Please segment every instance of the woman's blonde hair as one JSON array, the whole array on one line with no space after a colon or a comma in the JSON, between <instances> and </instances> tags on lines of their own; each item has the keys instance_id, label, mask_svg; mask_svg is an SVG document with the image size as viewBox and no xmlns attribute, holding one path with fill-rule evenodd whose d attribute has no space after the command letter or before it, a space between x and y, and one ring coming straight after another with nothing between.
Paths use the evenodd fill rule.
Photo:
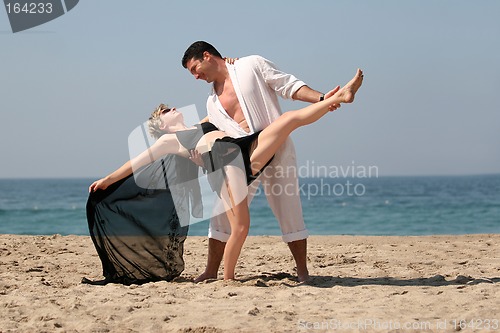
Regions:
<instances>
[{"instance_id":1,"label":"woman's blonde hair","mask_svg":"<svg viewBox=\"0 0 500 333\"><path fill-rule=\"evenodd\" d=\"M163 111L170 108L167 106L169 105L161 104L151 113L151 115L148 121L149 134L153 137L157 139L161 137L162 135L166 133L165 131L160 129L160 127L162 124L160 117Z\"/></svg>"}]
</instances>

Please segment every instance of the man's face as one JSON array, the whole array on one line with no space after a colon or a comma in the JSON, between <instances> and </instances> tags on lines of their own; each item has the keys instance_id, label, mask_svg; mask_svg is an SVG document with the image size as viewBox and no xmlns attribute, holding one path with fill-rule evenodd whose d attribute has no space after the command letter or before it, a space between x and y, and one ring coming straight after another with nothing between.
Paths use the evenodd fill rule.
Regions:
<instances>
[{"instance_id":1,"label":"man's face","mask_svg":"<svg viewBox=\"0 0 500 333\"><path fill-rule=\"evenodd\" d=\"M211 78L210 72L212 66L210 64L209 59L210 58L205 56L205 57L201 59L202 60L191 58L187 63L187 68L192 75L197 79L205 80L208 84L209 83L213 82L213 78Z\"/></svg>"}]
</instances>

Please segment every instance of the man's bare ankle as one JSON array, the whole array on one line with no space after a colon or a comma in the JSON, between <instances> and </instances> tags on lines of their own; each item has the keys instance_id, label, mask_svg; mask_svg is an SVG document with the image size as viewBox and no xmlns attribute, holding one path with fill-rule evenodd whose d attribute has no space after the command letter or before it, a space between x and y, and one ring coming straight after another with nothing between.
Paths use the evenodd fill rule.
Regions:
<instances>
[{"instance_id":1,"label":"man's bare ankle","mask_svg":"<svg viewBox=\"0 0 500 333\"><path fill-rule=\"evenodd\" d=\"M194 280L195 283L202 282L206 280L213 279L217 279L217 273L213 274L213 273L204 272Z\"/></svg>"},{"instance_id":2,"label":"man's bare ankle","mask_svg":"<svg viewBox=\"0 0 500 333\"><path fill-rule=\"evenodd\" d=\"M297 277L299 282L303 282L308 281L310 277L309 274L308 270L307 269L304 271L299 273L298 271Z\"/></svg>"}]
</instances>

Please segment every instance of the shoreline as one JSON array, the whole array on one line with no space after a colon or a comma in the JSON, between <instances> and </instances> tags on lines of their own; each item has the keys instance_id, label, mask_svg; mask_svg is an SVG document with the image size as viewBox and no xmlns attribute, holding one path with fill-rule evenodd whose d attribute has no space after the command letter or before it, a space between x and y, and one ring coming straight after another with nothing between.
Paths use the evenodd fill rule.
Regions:
<instances>
[{"instance_id":1,"label":"shoreline","mask_svg":"<svg viewBox=\"0 0 500 333\"><path fill-rule=\"evenodd\" d=\"M390 330L448 332L455 331L458 325L471 322L468 331L486 331L485 320L497 320L500 329L499 285L500 281L500 234L413 236L310 236L308 240L308 260L311 279L302 285L296 281L290 252L279 236L248 236L236 270L239 281L213 280L195 284L191 280L203 271L206 259L207 238L202 236L188 236L184 246L185 271L174 282L160 282L128 286L113 284L94 286L80 284L81 278L101 279L101 265L89 236L37 236L0 234L0 332L255 332L259 331L274 332L325 332L343 329L347 332L386 331Z\"/></svg>"}]
</instances>

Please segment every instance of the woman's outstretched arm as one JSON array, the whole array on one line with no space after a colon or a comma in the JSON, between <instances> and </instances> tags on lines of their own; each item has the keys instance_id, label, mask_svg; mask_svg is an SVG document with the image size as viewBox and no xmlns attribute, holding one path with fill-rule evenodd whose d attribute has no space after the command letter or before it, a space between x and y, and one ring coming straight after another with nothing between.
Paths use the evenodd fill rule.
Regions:
<instances>
[{"instance_id":1,"label":"woman's outstretched arm","mask_svg":"<svg viewBox=\"0 0 500 333\"><path fill-rule=\"evenodd\" d=\"M128 161L119 168L107 176L92 183L89 187L89 192L93 192L99 189L104 190L112 184L128 176L142 167L151 163L167 154L187 155L187 151L180 145L175 134L165 134L158 139L152 146L144 151L136 157Z\"/></svg>"},{"instance_id":2,"label":"woman's outstretched arm","mask_svg":"<svg viewBox=\"0 0 500 333\"><path fill-rule=\"evenodd\" d=\"M129 160L119 168L109 175L94 182L89 186L89 192L93 192L99 190L104 190L112 184L119 180L123 179L132 173L131 161Z\"/></svg>"}]
</instances>

